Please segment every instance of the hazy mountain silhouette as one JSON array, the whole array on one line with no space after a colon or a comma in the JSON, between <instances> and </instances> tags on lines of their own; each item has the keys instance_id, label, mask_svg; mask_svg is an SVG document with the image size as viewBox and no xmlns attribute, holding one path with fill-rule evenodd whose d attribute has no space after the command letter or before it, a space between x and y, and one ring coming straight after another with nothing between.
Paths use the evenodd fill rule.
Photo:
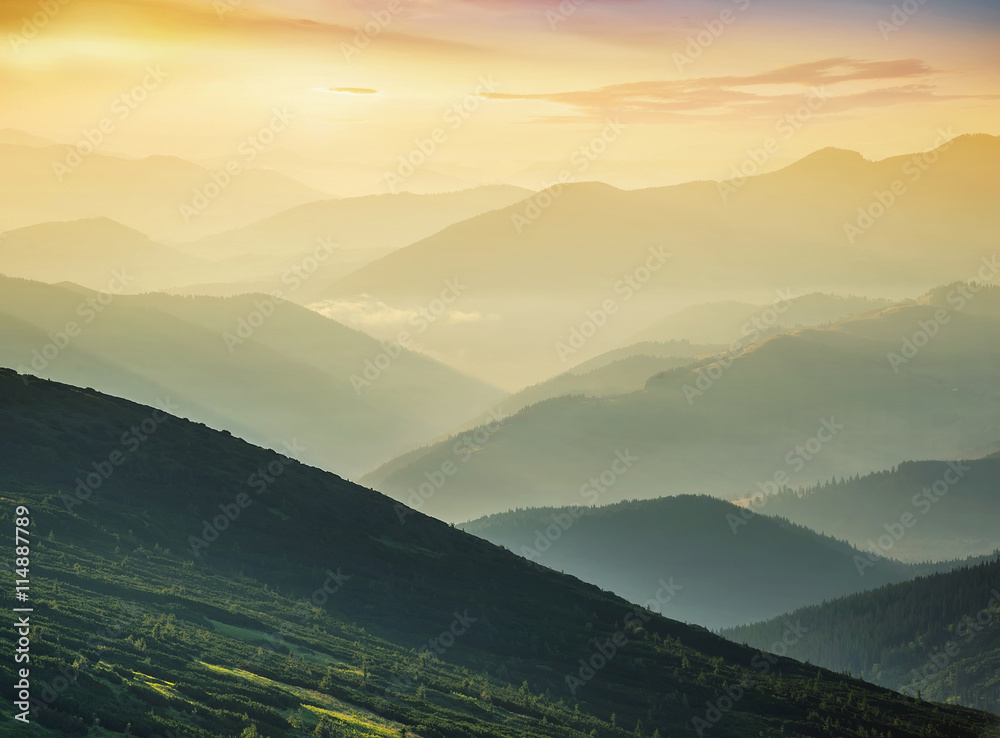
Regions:
<instances>
[{"instance_id":1,"label":"hazy mountain silhouette","mask_svg":"<svg viewBox=\"0 0 1000 738\"><path fill-rule=\"evenodd\" d=\"M734 355L726 353L651 378L643 391L613 398L566 397L534 405L510 417L496 432L481 432L473 454L455 453L463 435L433 446L410 464L391 463L365 477L370 485L405 500L442 464L461 455L461 470L426 502L425 512L456 521L527 505L563 505L579 503L581 486L605 473L600 502L700 492L730 498L885 469L906 460L977 457L995 450L1000 443L995 424L1000 400L995 388L1000 365L1000 289L983 289L966 300L959 291L976 288L958 285L939 290L921 300L857 315L824 328L802 329L765 339ZM638 459L623 475L608 472L618 453L626 450ZM924 326L936 335L926 342L918 335ZM906 348L914 338L925 346L913 353ZM935 328L939 316L948 321Z\"/></svg>"},{"instance_id":2,"label":"hazy mountain silhouette","mask_svg":"<svg viewBox=\"0 0 1000 738\"><path fill-rule=\"evenodd\" d=\"M267 215L328 196L275 172L262 169L245 169L221 190L214 182L210 171L190 162L172 156L155 156L133 159L96 153L83 157L75 168L66 163L76 148L66 146L40 147L0 144L0 159L5 163L0 176L0 230L9 230L51 221L106 217L167 243L195 238L249 224ZM186 218L180 207L195 202L196 190L203 191L207 184L215 187L215 196ZM54 165L65 167L66 171L55 171Z\"/></svg>"},{"instance_id":3,"label":"hazy mountain silhouette","mask_svg":"<svg viewBox=\"0 0 1000 738\"><path fill-rule=\"evenodd\" d=\"M256 290L288 289L284 277L290 269L303 264L316 268L311 256L318 246L324 249L324 262L300 288L289 294L289 299L305 304L321 298L331 283L381 257L457 222L520 200L532 193L514 187L492 186L435 195L384 195L311 202L263 219L248 226L176 246L181 251L217 262L217 272L227 268L238 273L248 262L271 266L266 278L253 283ZM224 284L191 283L184 292L203 294L232 294L231 277Z\"/></svg>"},{"instance_id":4,"label":"hazy mountain silhouette","mask_svg":"<svg viewBox=\"0 0 1000 738\"><path fill-rule=\"evenodd\" d=\"M632 501L602 507L532 508L493 515L460 525L464 530L546 566L571 574L636 602L663 580L679 587L678 593L661 612L668 617L718 628L762 620L809 604L911 578L922 570L884 558L860 575L854 559L861 552L844 543L776 518L761 515L744 526L734 522L742 511L730 503L709 497L681 496L654 500Z\"/></svg>"},{"instance_id":5,"label":"hazy mountain silhouette","mask_svg":"<svg viewBox=\"0 0 1000 738\"><path fill-rule=\"evenodd\" d=\"M182 250L201 256L216 259L247 254L296 254L311 248L318 237L328 238L346 250L371 250L380 256L429 236L453 224L524 199L531 191L506 186L485 186L463 191L433 195L381 195L312 202L262 219L251 225L177 246Z\"/></svg>"},{"instance_id":6,"label":"hazy mountain silhouette","mask_svg":"<svg viewBox=\"0 0 1000 738\"><path fill-rule=\"evenodd\" d=\"M7 145L37 147L47 147L58 146L59 144L53 140L30 134L20 130L7 128L0 130L0 144Z\"/></svg>"},{"instance_id":7,"label":"hazy mountain silhouette","mask_svg":"<svg viewBox=\"0 0 1000 738\"><path fill-rule=\"evenodd\" d=\"M470 412L497 402L503 393L430 359L405 350L392 360L379 342L294 304L255 294L229 298L189 298L152 294L109 298L78 288L0 278L0 365L19 367L151 404L169 396L187 417L238 433L276 450L295 439L306 448L302 458L354 476L397 454L426 442L468 418ZM66 338L69 323L75 324L76 337Z\"/></svg>"},{"instance_id":8,"label":"hazy mountain silhouette","mask_svg":"<svg viewBox=\"0 0 1000 738\"><path fill-rule=\"evenodd\" d=\"M851 152L825 150L777 172L752 178L724 200L718 183L704 182L626 192L598 183L572 183L514 205L464 221L372 263L336 282L326 293L331 301L366 297L398 308L423 305L434 298L447 278L469 285L462 308L499 316L473 335L442 330L429 337L436 352L454 365L505 386L524 387L568 368L557 348L610 299L616 311L607 321L593 318L599 329L572 356L574 363L619 346L644 327L650 313L666 314L705 301L733 300L753 304L774 300L777 292L898 295L918 293L942 282L973 278L981 258L995 252L992 234L1000 229L996 172L1000 167L1000 138L985 135L959 136L933 152L870 162Z\"/></svg>"},{"instance_id":9,"label":"hazy mountain silhouette","mask_svg":"<svg viewBox=\"0 0 1000 738\"><path fill-rule=\"evenodd\" d=\"M569 395L592 397L608 397L631 393L642 389L650 378L667 370L688 365L697 357L715 354L723 347L704 344L693 344L686 341L641 342L607 352L584 362L561 374L513 394L503 401L504 414L510 414L542 401Z\"/></svg>"},{"instance_id":10,"label":"hazy mountain silhouette","mask_svg":"<svg viewBox=\"0 0 1000 738\"><path fill-rule=\"evenodd\" d=\"M1000 548L1000 534L996 518L1000 505L1000 491L996 488L1000 474L1000 458L993 456L976 460L905 462L894 469L857 478L831 481L801 492L789 492L769 498L760 509L847 541L864 550L883 553L902 560L914 561L986 554Z\"/></svg>"},{"instance_id":11,"label":"hazy mountain silhouette","mask_svg":"<svg viewBox=\"0 0 1000 738\"><path fill-rule=\"evenodd\" d=\"M0 273L10 276L50 283L70 281L98 291L106 291L113 282L126 292L139 292L170 287L209 276L214 266L201 259L154 242L142 233L106 218L40 224L6 232L0 240Z\"/></svg>"},{"instance_id":12,"label":"hazy mountain silhouette","mask_svg":"<svg viewBox=\"0 0 1000 738\"><path fill-rule=\"evenodd\" d=\"M817 326L844 318L856 313L884 306L889 301L858 297L847 297L817 293L787 299L779 295L772 304L758 305L735 301L694 305L665 317L636 334L631 340L636 342L682 340L711 342L723 344L727 347L735 341L743 341L758 332L782 332L799 327ZM763 331L753 324L755 320L765 327Z\"/></svg>"}]
</instances>

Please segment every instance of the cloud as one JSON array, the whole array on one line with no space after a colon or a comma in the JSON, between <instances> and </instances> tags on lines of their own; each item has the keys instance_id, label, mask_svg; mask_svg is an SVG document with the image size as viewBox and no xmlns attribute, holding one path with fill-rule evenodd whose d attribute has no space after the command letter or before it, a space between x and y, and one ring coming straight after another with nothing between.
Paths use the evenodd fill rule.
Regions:
<instances>
[{"instance_id":1,"label":"cloud","mask_svg":"<svg viewBox=\"0 0 1000 738\"><path fill-rule=\"evenodd\" d=\"M427 320L426 310L411 307L399 308L367 295L360 295L355 297L337 300L326 300L308 305L311 309L331 319L354 328L377 335L384 334L387 330L394 331L421 324L421 320ZM479 311L468 312L451 310L439 318L445 324L462 324L479 322L485 318Z\"/></svg>"},{"instance_id":2,"label":"cloud","mask_svg":"<svg viewBox=\"0 0 1000 738\"><path fill-rule=\"evenodd\" d=\"M874 61L835 57L785 67L749 75L733 75L675 80L649 81L617 84L594 89L536 94L490 93L489 97L496 100L556 103L576 110L576 115L549 115L540 119L549 122L565 122L580 116L602 118L616 114L636 122L669 118L690 120L692 114L720 116L739 115L746 117L770 116L784 112L812 88L824 88L847 83L871 83L926 79L940 73L919 59ZM832 95L839 103L828 111L902 103L920 99L946 100L955 98L936 95L934 85L924 82ZM775 87L792 89L776 91Z\"/></svg>"},{"instance_id":3,"label":"cloud","mask_svg":"<svg viewBox=\"0 0 1000 738\"><path fill-rule=\"evenodd\" d=\"M324 90L320 88L323 91L340 94L359 95L375 95L380 94L378 90L367 88L345 87L339 87L335 88L328 88Z\"/></svg>"},{"instance_id":4,"label":"cloud","mask_svg":"<svg viewBox=\"0 0 1000 738\"><path fill-rule=\"evenodd\" d=\"M448 323L452 324L475 323L483 320L483 315L478 311L467 312L455 310L453 310L448 313L447 320Z\"/></svg>"},{"instance_id":5,"label":"cloud","mask_svg":"<svg viewBox=\"0 0 1000 738\"><path fill-rule=\"evenodd\" d=\"M327 300L308 306L313 310L327 317L350 326L363 329L370 328L403 326L419 315L418 310L396 308L384 302L365 295L356 298L340 300Z\"/></svg>"}]
</instances>

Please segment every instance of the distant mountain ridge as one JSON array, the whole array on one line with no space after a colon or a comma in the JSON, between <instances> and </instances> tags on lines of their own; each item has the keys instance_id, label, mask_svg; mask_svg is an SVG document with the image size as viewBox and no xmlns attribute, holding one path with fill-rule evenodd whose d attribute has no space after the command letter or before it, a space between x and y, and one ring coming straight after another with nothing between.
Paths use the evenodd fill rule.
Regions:
<instances>
[{"instance_id":1,"label":"distant mountain ridge","mask_svg":"<svg viewBox=\"0 0 1000 738\"><path fill-rule=\"evenodd\" d=\"M449 483L426 502L425 511L456 522L515 507L575 504L578 486L608 468L617 451L627 451L641 459L608 490L601 502L699 492L735 500L779 485L800 486L885 469L907 460L979 457L999 447L997 382L1000 370L1000 291L973 286L973 300L965 299L955 287L935 291L923 299L855 315L824 328L800 329L761 340L730 356L728 352L650 377L642 391L611 398L562 397L527 407L504 421ZM366 483L403 500L452 455L456 437L433 446L404 465L393 462L365 476ZM941 315L948 320L924 346L901 365L891 358L923 330L920 325L933 326ZM950 294L961 301L945 308Z\"/></svg>"},{"instance_id":2,"label":"distant mountain ridge","mask_svg":"<svg viewBox=\"0 0 1000 738\"><path fill-rule=\"evenodd\" d=\"M842 672L846 670L869 681L929 700L961 704L1000 713L1000 699L997 688L1000 672L1000 557L992 562L917 579L798 610L771 621L725 630L725 636L749 644L769 642L770 637L780 632L789 618L801 623L818 637L796 643L788 649L791 656Z\"/></svg>"},{"instance_id":3,"label":"distant mountain ridge","mask_svg":"<svg viewBox=\"0 0 1000 738\"><path fill-rule=\"evenodd\" d=\"M404 348L390 353L378 341L297 305L265 295L247 295L230 298L189 298L155 294L117 296L85 290L73 285L55 286L0 277L0 365L71 381L148 403L168 397L189 417L242 435L276 450L295 439L306 448L303 459L354 476L455 426L473 412L493 406L503 397L503 392Z\"/></svg>"},{"instance_id":4,"label":"distant mountain ridge","mask_svg":"<svg viewBox=\"0 0 1000 738\"><path fill-rule=\"evenodd\" d=\"M860 575L856 562L861 552L840 541L776 518L761 515L745 526L733 525L741 510L733 505L711 497L682 496L629 502L596 507L532 508L487 516L461 525L463 529L548 567L564 571L636 602L662 580L678 586L677 595L660 611L667 616L717 629L763 620L797 608L789 603L810 604L908 579L934 568L903 565L886 557L878 561Z\"/></svg>"},{"instance_id":5,"label":"distant mountain ridge","mask_svg":"<svg viewBox=\"0 0 1000 738\"><path fill-rule=\"evenodd\" d=\"M715 182L700 182L628 192L593 183L569 183L516 204L456 224L361 268L331 285L323 298L333 301L364 299L402 309L431 301L446 278L471 285L463 309L499 316L472 337L457 330L435 334L431 348L455 366L503 385L523 387L565 370L564 358L552 348L591 320L598 328L573 357L575 363L620 346L642 329L647 314L674 312L692 304L723 299L758 305L779 291L896 296L923 292L936 284L974 278L980 259L996 250L990 235L1000 230L1000 215L994 205L1000 194L1000 137L964 134L931 151L872 162L855 155L819 154L777 172L750 178L736 193L724 200ZM894 201L887 209L872 193L889 192ZM652 338L686 338L713 343L713 338L675 335ZM646 264L652 250L663 254L662 261ZM478 356L469 356L470 340L477 340ZM517 304L503 299L517 293Z\"/></svg>"},{"instance_id":6,"label":"distant mountain ridge","mask_svg":"<svg viewBox=\"0 0 1000 738\"><path fill-rule=\"evenodd\" d=\"M6 232L0 240L0 275L51 283L73 281L94 290L107 292L116 272L127 275L126 281L119 280L118 291L133 293L173 286L199 277L204 278L212 271L212 265L199 258L152 241L146 235L106 218L101 217L74 221L44 223Z\"/></svg>"},{"instance_id":7,"label":"distant mountain ridge","mask_svg":"<svg viewBox=\"0 0 1000 738\"><path fill-rule=\"evenodd\" d=\"M160 156L132 159L95 153L80 157L80 164L73 167L66 165L67 155L77 149L67 146L40 147L0 143L0 159L5 163L0 178L0 232L52 221L106 217L167 243L182 241L252 223L267 214L280 212L294 206L329 197L278 173L262 169L247 169L231 179L230 183L193 216L183 217L179 206L193 201L196 192L213 183L211 171L177 157ZM69 169L57 176L54 165Z\"/></svg>"},{"instance_id":8,"label":"distant mountain ridge","mask_svg":"<svg viewBox=\"0 0 1000 738\"><path fill-rule=\"evenodd\" d=\"M1000 548L1000 532L995 515L1000 508L1000 457L994 455L972 460L906 462L891 470L857 478L832 481L801 491L787 492L764 498L757 509L848 541L867 552L888 555L908 561L940 560L968 555L983 555Z\"/></svg>"}]
</instances>

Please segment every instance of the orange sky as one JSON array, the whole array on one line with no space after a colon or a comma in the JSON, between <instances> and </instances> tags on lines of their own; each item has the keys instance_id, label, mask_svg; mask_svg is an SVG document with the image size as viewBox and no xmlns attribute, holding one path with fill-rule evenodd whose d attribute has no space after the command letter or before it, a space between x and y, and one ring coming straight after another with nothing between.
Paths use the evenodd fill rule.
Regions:
<instances>
[{"instance_id":1,"label":"orange sky","mask_svg":"<svg viewBox=\"0 0 1000 738\"><path fill-rule=\"evenodd\" d=\"M360 0L338 3L315 0L223 0L196 2L156 0L5 0L0 9L4 40L0 54L0 124L69 144L111 112L116 101L142 81L151 64L167 78L132 108L103 146L108 153L173 154L204 163L232 154L242 140L268 122L275 107L285 107L296 120L273 144L271 166L338 168L344 175L329 187L339 195L387 191L387 175L422 145L430 152L400 188L426 191L499 181L541 186L569 166L580 179L601 179L626 187L723 177L786 121L779 148L766 163L771 170L824 146L851 148L873 158L930 148L938 131L1000 133L1000 52L996 43L1000 12L984 2L911 1L916 13L891 19L891 3L770 2L763 0L680 2L572 0L543 2L488 0ZM569 164L611 121L618 120L624 131L582 171ZM823 104L802 108L816 93L823 89Z\"/></svg>"}]
</instances>

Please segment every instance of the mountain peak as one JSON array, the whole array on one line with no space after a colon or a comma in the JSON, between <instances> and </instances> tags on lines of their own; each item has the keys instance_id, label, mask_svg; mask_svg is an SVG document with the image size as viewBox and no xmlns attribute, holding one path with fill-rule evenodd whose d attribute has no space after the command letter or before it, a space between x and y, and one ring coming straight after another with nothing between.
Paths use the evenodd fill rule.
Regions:
<instances>
[{"instance_id":1,"label":"mountain peak","mask_svg":"<svg viewBox=\"0 0 1000 738\"><path fill-rule=\"evenodd\" d=\"M53 146L57 146L59 144L52 140L34 135L14 128L0 129L0 144L4 144L30 147L35 148L41 148Z\"/></svg>"},{"instance_id":2,"label":"mountain peak","mask_svg":"<svg viewBox=\"0 0 1000 738\"><path fill-rule=\"evenodd\" d=\"M60 236L68 233L77 236L85 234L89 237L100 237L105 238L110 236L127 237L146 241L150 240L146 234L110 218L102 216L60 221L52 221L23 227L8 232L6 236L11 237L19 234L32 235L44 234L54 236Z\"/></svg>"},{"instance_id":3,"label":"mountain peak","mask_svg":"<svg viewBox=\"0 0 1000 738\"><path fill-rule=\"evenodd\" d=\"M849 170L853 170L870 162L859 153L855 151L833 147L824 147L806 156L794 163L777 171L800 173L804 172L821 174Z\"/></svg>"}]
</instances>

